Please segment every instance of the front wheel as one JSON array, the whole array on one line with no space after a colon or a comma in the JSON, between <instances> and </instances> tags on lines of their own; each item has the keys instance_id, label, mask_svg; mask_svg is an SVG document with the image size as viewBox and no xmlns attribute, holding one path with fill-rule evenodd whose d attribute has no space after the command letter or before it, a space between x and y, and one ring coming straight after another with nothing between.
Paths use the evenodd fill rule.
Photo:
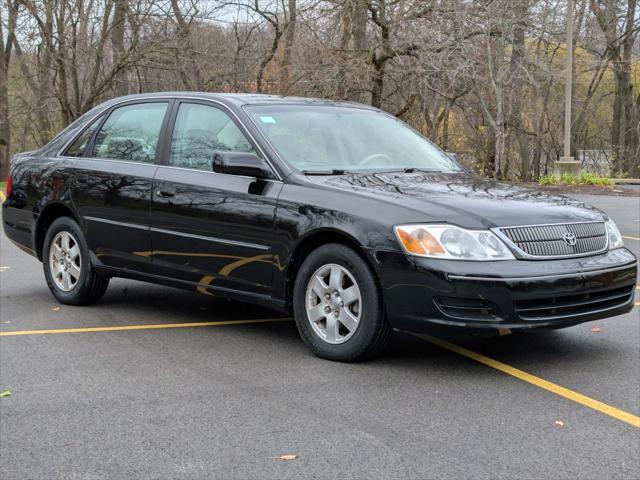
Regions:
<instances>
[{"instance_id":1,"label":"front wheel","mask_svg":"<svg viewBox=\"0 0 640 480\"><path fill-rule=\"evenodd\" d=\"M370 358L380 353L388 343L392 330L386 319L381 296L373 271L362 257L352 249L340 244L329 244L318 248L305 259L298 272L295 283L293 295L294 314L298 330L304 342L317 356L331 360L348 362Z\"/></svg>"},{"instance_id":2,"label":"front wheel","mask_svg":"<svg viewBox=\"0 0 640 480\"><path fill-rule=\"evenodd\" d=\"M53 222L46 233L42 258L45 278L48 286L52 293L60 303L74 305L84 305L97 302L105 293L109 282L109 277L100 275L94 269L90 259L88 247L80 226L71 217L60 217Z\"/></svg>"}]
</instances>

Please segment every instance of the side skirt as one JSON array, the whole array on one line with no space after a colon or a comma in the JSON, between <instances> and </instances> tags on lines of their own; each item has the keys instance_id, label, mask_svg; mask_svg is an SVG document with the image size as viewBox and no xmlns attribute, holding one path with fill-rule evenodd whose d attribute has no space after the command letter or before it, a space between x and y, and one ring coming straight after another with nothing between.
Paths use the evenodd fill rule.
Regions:
<instances>
[{"instance_id":1,"label":"side skirt","mask_svg":"<svg viewBox=\"0 0 640 480\"><path fill-rule=\"evenodd\" d=\"M201 284L184 280L175 279L158 275L139 272L114 267L98 266L93 266L98 272L115 277L126 278L193 291L203 294L215 296L221 298L240 301L262 306L280 311L284 313L290 313L285 301L275 299L270 296L248 293L237 290L206 284Z\"/></svg>"}]
</instances>

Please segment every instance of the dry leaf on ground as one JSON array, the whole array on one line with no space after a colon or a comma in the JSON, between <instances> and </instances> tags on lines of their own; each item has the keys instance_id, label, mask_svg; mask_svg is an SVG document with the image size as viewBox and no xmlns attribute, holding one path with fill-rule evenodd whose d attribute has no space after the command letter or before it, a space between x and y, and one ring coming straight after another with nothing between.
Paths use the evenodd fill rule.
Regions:
<instances>
[{"instance_id":1,"label":"dry leaf on ground","mask_svg":"<svg viewBox=\"0 0 640 480\"><path fill-rule=\"evenodd\" d=\"M296 454L288 454L279 456L275 457L272 457L272 459L287 460L294 460L298 457L297 456Z\"/></svg>"}]
</instances>

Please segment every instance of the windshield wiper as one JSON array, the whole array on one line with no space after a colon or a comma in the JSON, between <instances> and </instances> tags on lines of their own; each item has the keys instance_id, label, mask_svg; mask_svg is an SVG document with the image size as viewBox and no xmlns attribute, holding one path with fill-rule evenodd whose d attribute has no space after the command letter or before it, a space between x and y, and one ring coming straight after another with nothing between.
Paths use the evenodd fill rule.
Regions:
<instances>
[{"instance_id":1,"label":"windshield wiper","mask_svg":"<svg viewBox=\"0 0 640 480\"><path fill-rule=\"evenodd\" d=\"M404 168L403 171L405 173L412 173L416 172L429 173L443 173L443 171L438 169L427 169L421 168L412 167L408 168Z\"/></svg>"},{"instance_id":2,"label":"windshield wiper","mask_svg":"<svg viewBox=\"0 0 640 480\"><path fill-rule=\"evenodd\" d=\"M345 171L347 170L339 169L332 169L328 170L302 170L303 175L343 175L349 172Z\"/></svg>"},{"instance_id":3,"label":"windshield wiper","mask_svg":"<svg viewBox=\"0 0 640 480\"><path fill-rule=\"evenodd\" d=\"M419 172L424 173L443 173L443 171L438 169L429 169L413 167L406 167L408 168L388 169L381 170L375 173L390 173L394 172L411 173Z\"/></svg>"}]
</instances>

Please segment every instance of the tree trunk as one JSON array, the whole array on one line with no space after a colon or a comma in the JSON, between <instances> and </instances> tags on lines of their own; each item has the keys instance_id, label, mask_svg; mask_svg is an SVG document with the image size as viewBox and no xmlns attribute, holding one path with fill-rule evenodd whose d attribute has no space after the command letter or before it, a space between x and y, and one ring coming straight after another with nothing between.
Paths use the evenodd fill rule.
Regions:
<instances>
[{"instance_id":1,"label":"tree trunk","mask_svg":"<svg viewBox=\"0 0 640 480\"><path fill-rule=\"evenodd\" d=\"M9 116L8 72L16 25L17 8L14 4L7 2L8 11L6 39L6 45L5 42L4 19L1 14L4 10L0 10L0 178L5 179L7 175L8 171L10 157L11 135L11 130Z\"/></svg>"},{"instance_id":2,"label":"tree trunk","mask_svg":"<svg viewBox=\"0 0 640 480\"><path fill-rule=\"evenodd\" d=\"M525 68L524 63L526 55L525 38L525 28L528 18L529 1L525 0L521 0L518 4L519 6L515 12L516 18L513 36L510 63L511 86L510 91L511 95L511 123L519 144L520 150L520 165L521 177L523 181L530 181L530 174L528 143L527 134L524 130L524 125L522 107L522 103L525 83L523 73L520 71Z\"/></svg>"},{"instance_id":3,"label":"tree trunk","mask_svg":"<svg viewBox=\"0 0 640 480\"><path fill-rule=\"evenodd\" d=\"M495 165L494 178L504 178L506 156L505 158L506 144L506 131L505 124L504 105L500 94L497 99L496 123L495 138Z\"/></svg>"},{"instance_id":4,"label":"tree trunk","mask_svg":"<svg viewBox=\"0 0 640 480\"><path fill-rule=\"evenodd\" d=\"M449 145L449 129L450 111L453 104L452 100L447 100L444 111L443 115L441 143L441 147L444 151L448 151Z\"/></svg>"},{"instance_id":5,"label":"tree trunk","mask_svg":"<svg viewBox=\"0 0 640 480\"><path fill-rule=\"evenodd\" d=\"M384 88L385 69L386 63L391 57L392 48L391 47L391 32L386 17L386 4L385 0L379 0L377 8L371 9L374 23L380 28L380 45L375 49L372 57L373 73L371 79L372 83L370 104L377 108L381 108Z\"/></svg>"},{"instance_id":6,"label":"tree trunk","mask_svg":"<svg viewBox=\"0 0 640 480\"><path fill-rule=\"evenodd\" d=\"M636 0L629 0L626 18L626 22L622 44L621 54L622 60L622 81L620 85L624 114L624 118L620 126L621 130L620 135L620 146L624 151L624 162L622 166L624 172L632 174L640 173L640 166L638 166L638 156L637 152L638 144L637 129L638 117L633 96L633 87L631 76L633 57L632 52L637 34L637 21L635 13L637 4Z\"/></svg>"},{"instance_id":7,"label":"tree trunk","mask_svg":"<svg viewBox=\"0 0 640 480\"><path fill-rule=\"evenodd\" d=\"M291 94L291 60L295 39L295 32L297 12L296 9L296 0L288 0L288 8L289 18L284 30L284 36L283 40L284 44L281 60L280 83L280 94L287 95Z\"/></svg>"},{"instance_id":8,"label":"tree trunk","mask_svg":"<svg viewBox=\"0 0 640 480\"><path fill-rule=\"evenodd\" d=\"M128 7L128 0L116 0L115 5L111 34L111 40L114 52L113 64L118 64L123 60L125 49L124 44L125 28L125 24ZM127 72L123 69L118 72L113 81L114 85L114 91L117 96L128 95L128 87Z\"/></svg>"}]
</instances>

